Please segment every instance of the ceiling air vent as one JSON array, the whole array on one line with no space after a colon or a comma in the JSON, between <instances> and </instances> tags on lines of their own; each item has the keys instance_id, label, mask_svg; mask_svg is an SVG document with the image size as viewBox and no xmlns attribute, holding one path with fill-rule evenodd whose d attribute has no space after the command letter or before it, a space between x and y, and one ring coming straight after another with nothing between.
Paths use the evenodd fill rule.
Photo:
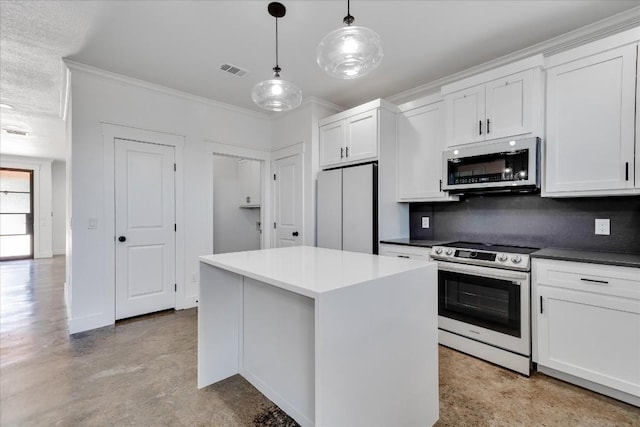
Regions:
<instances>
[{"instance_id":1,"label":"ceiling air vent","mask_svg":"<svg viewBox=\"0 0 640 427\"><path fill-rule=\"evenodd\" d=\"M246 75L248 71L246 70L231 64L226 63L221 65L220 66L220 70L221 70L232 75L239 77Z\"/></svg>"},{"instance_id":2,"label":"ceiling air vent","mask_svg":"<svg viewBox=\"0 0 640 427\"><path fill-rule=\"evenodd\" d=\"M7 134L23 136L27 136L28 134L26 131L18 129L8 128L3 128L3 129Z\"/></svg>"}]
</instances>

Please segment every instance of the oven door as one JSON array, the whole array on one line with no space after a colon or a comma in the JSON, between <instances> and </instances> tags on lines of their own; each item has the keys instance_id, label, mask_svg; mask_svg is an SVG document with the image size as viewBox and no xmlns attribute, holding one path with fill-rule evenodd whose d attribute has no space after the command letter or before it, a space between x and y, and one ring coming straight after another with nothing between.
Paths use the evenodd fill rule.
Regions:
<instances>
[{"instance_id":1,"label":"oven door","mask_svg":"<svg viewBox=\"0 0 640 427\"><path fill-rule=\"evenodd\" d=\"M530 273L444 262L438 262L438 301L439 329L453 333L525 356L530 356Z\"/></svg>"}]
</instances>

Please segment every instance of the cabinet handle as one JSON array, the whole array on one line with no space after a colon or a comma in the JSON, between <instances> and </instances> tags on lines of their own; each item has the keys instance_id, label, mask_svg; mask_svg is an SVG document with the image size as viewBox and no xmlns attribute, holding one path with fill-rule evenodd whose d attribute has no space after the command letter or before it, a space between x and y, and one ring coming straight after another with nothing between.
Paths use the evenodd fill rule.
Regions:
<instances>
[{"instance_id":1,"label":"cabinet handle","mask_svg":"<svg viewBox=\"0 0 640 427\"><path fill-rule=\"evenodd\" d=\"M538 297L540 298L540 312L542 315L543 311L543 298L542 296Z\"/></svg>"},{"instance_id":2,"label":"cabinet handle","mask_svg":"<svg viewBox=\"0 0 640 427\"><path fill-rule=\"evenodd\" d=\"M479 135L482 135L482 120L480 120L479 123Z\"/></svg>"},{"instance_id":3,"label":"cabinet handle","mask_svg":"<svg viewBox=\"0 0 640 427\"><path fill-rule=\"evenodd\" d=\"M345 149L347 159L349 156L349 147L347 147Z\"/></svg>"},{"instance_id":4,"label":"cabinet handle","mask_svg":"<svg viewBox=\"0 0 640 427\"><path fill-rule=\"evenodd\" d=\"M486 133L489 134L490 132L490 119L487 119L487 126Z\"/></svg>"},{"instance_id":5,"label":"cabinet handle","mask_svg":"<svg viewBox=\"0 0 640 427\"><path fill-rule=\"evenodd\" d=\"M439 191L442 192L442 181L440 178L439 183Z\"/></svg>"},{"instance_id":6,"label":"cabinet handle","mask_svg":"<svg viewBox=\"0 0 640 427\"><path fill-rule=\"evenodd\" d=\"M626 162L625 165L625 180L628 181L629 181L629 162Z\"/></svg>"},{"instance_id":7,"label":"cabinet handle","mask_svg":"<svg viewBox=\"0 0 640 427\"><path fill-rule=\"evenodd\" d=\"M397 257L401 258L405 258L408 259L411 257L404 255L397 255Z\"/></svg>"},{"instance_id":8,"label":"cabinet handle","mask_svg":"<svg viewBox=\"0 0 640 427\"><path fill-rule=\"evenodd\" d=\"M582 281L595 283L604 284L609 284L609 281L599 280L584 278L579 279Z\"/></svg>"},{"instance_id":9,"label":"cabinet handle","mask_svg":"<svg viewBox=\"0 0 640 427\"><path fill-rule=\"evenodd\" d=\"M340 157L341 159L344 158L344 157L343 153L344 149L342 146L340 149Z\"/></svg>"}]
</instances>

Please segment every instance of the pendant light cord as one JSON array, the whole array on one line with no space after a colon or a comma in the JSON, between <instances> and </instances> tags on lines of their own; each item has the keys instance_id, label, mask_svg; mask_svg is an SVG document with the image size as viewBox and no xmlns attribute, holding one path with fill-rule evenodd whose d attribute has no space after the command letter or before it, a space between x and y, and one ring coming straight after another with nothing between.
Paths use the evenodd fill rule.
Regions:
<instances>
[{"instance_id":1,"label":"pendant light cord","mask_svg":"<svg viewBox=\"0 0 640 427\"><path fill-rule=\"evenodd\" d=\"M349 26L353 23L355 19L354 17L350 15L350 0L347 0L347 16L344 17L343 22Z\"/></svg>"},{"instance_id":2,"label":"pendant light cord","mask_svg":"<svg viewBox=\"0 0 640 427\"><path fill-rule=\"evenodd\" d=\"M281 70L281 69L278 64L278 19L276 16L276 50L275 48L276 64L274 68L273 67L274 75L279 78L279 74Z\"/></svg>"}]
</instances>

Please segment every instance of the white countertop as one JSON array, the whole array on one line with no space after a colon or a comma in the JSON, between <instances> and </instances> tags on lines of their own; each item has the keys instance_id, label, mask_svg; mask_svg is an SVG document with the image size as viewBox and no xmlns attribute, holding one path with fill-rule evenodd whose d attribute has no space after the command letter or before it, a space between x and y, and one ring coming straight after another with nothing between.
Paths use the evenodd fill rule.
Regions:
<instances>
[{"instance_id":1,"label":"white countertop","mask_svg":"<svg viewBox=\"0 0 640 427\"><path fill-rule=\"evenodd\" d=\"M200 256L201 262L313 298L321 294L375 279L429 266L431 262L373 255L305 246L290 247Z\"/></svg>"}]
</instances>

